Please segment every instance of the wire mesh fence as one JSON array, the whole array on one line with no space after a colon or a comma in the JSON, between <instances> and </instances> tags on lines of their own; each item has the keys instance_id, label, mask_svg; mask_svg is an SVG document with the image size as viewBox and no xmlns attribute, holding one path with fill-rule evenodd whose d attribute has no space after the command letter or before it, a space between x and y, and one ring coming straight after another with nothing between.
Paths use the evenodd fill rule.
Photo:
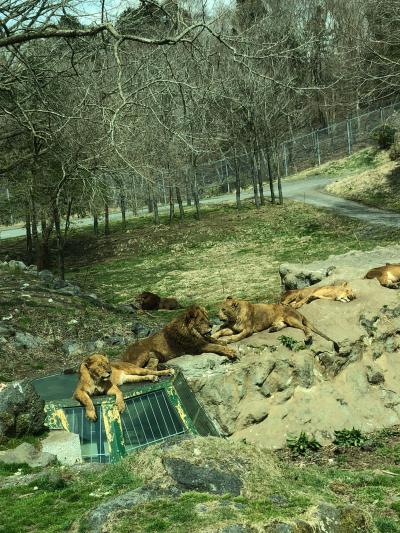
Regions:
<instances>
[{"instance_id":1,"label":"wire mesh fence","mask_svg":"<svg viewBox=\"0 0 400 533\"><path fill-rule=\"evenodd\" d=\"M201 165L196 170L196 184L201 196L221 193L229 193L233 191L235 184L235 172L240 173L241 186L250 186L251 178L258 163L262 178L266 182L269 170L274 180L278 176L285 177L347 155L370 145L372 131L400 109L400 102L383 107L355 116L344 121L332 124L323 129L316 130L310 133L292 138L272 148L265 146L257 154L247 153L221 159Z\"/></svg>"}]
</instances>

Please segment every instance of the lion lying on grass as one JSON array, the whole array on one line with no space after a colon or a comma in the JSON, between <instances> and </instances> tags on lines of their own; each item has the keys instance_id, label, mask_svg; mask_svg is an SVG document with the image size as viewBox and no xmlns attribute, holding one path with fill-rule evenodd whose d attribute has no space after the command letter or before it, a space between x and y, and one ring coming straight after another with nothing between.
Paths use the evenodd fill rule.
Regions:
<instances>
[{"instance_id":1,"label":"lion lying on grass","mask_svg":"<svg viewBox=\"0 0 400 533\"><path fill-rule=\"evenodd\" d=\"M192 305L183 313L168 324L159 332L136 343L129 346L121 358L125 361L128 361L139 367L156 368L159 362L164 363L173 358L186 354L198 355L204 353L214 353L225 356L231 359L237 358L235 351L210 337L212 325L209 320L206 310L202 307L196 305Z\"/></svg>"},{"instance_id":2,"label":"lion lying on grass","mask_svg":"<svg viewBox=\"0 0 400 533\"><path fill-rule=\"evenodd\" d=\"M331 285L316 287L310 287L294 290L290 290L284 293L281 299L281 303L284 305L289 305L294 308L299 308L303 305L318 299L335 300L343 302L348 302L356 298L356 296L354 292L347 282L344 282L340 285Z\"/></svg>"},{"instance_id":3,"label":"lion lying on grass","mask_svg":"<svg viewBox=\"0 0 400 533\"><path fill-rule=\"evenodd\" d=\"M114 361L110 363L106 355L98 354L93 354L85 359L80 365L79 374L79 381L75 390L73 397L85 407L87 418L93 421L97 421L97 417L91 395L112 395L116 396L116 403L117 407L120 412L124 410L125 404L123 396L119 386L125 383L144 381L157 381L159 375L171 375L175 372L171 369L158 371L154 370L139 368L132 364L120 361Z\"/></svg>"},{"instance_id":4,"label":"lion lying on grass","mask_svg":"<svg viewBox=\"0 0 400 533\"><path fill-rule=\"evenodd\" d=\"M228 297L222 305L219 313L219 317L224 323L220 328L212 337L216 339L224 336L226 343L235 342L250 336L251 334L262 331L267 329L271 332L280 330L287 326L300 329L304 332L306 339L306 344L312 344L312 331L325 339L333 343L336 351L339 350L338 344L316 328L302 315L291 307L280 304L253 304L247 301Z\"/></svg>"},{"instance_id":5,"label":"lion lying on grass","mask_svg":"<svg viewBox=\"0 0 400 533\"><path fill-rule=\"evenodd\" d=\"M136 300L140 308L144 310L159 310L157 309L166 310L173 310L181 308L181 306L175 298L171 297L164 298L154 293L148 292L143 292L137 296Z\"/></svg>"},{"instance_id":6,"label":"lion lying on grass","mask_svg":"<svg viewBox=\"0 0 400 533\"><path fill-rule=\"evenodd\" d=\"M377 278L381 285L390 288L398 288L398 284L400 281L400 264L394 264L386 263L386 265L374 268L368 271L366 275L365 274L365 279L370 279Z\"/></svg>"}]
</instances>

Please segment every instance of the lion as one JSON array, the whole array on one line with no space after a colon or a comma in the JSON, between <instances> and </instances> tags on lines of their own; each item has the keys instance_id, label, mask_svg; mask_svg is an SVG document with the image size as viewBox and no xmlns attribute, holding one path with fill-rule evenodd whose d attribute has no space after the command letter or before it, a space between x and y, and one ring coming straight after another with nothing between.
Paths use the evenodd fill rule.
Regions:
<instances>
[{"instance_id":1,"label":"lion","mask_svg":"<svg viewBox=\"0 0 400 533\"><path fill-rule=\"evenodd\" d=\"M318 299L333 300L344 302L348 302L357 298L354 292L347 282L344 282L339 285L329 285L317 287L307 287L302 289L290 290L284 293L281 299L281 304L285 305L289 305L294 308L299 308L303 305Z\"/></svg>"},{"instance_id":2,"label":"lion","mask_svg":"<svg viewBox=\"0 0 400 533\"><path fill-rule=\"evenodd\" d=\"M160 309L165 310L173 310L181 308L181 306L177 300L172 297L168 297L164 298L154 293L149 292L145 291L137 296L136 300L140 308L147 311L152 310L156 310Z\"/></svg>"},{"instance_id":3,"label":"lion","mask_svg":"<svg viewBox=\"0 0 400 533\"><path fill-rule=\"evenodd\" d=\"M223 322L222 326L214 333L213 338L218 339L225 336L225 343L236 342L249 336L254 333L262 331L266 329L271 332L280 330L287 326L300 329L304 332L306 338L305 343L312 344L312 332L333 343L336 351L340 351L337 343L321 332L314 326L302 315L291 307L280 304L253 304L248 301L227 297L221 307L219 313L219 317Z\"/></svg>"},{"instance_id":4,"label":"lion","mask_svg":"<svg viewBox=\"0 0 400 533\"><path fill-rule=\"evenodd\" d=\"M231 359L236 359L236 352L224 344L211 338L212 325L209 320L206 310L202 307L193 305L188 308L179 316L166 325L161 331L137 342L129 346L122 356L123 361L128 361L139 367L157 368L158 363L165 363L171 359L187 354L196 355L204 353L215 353L219 355L226 356Z\"/></svg>"},{"instance_id":5,"label":"lion","mask_svg":"<svg viewBox=\"0 0 400 533\"><path fill-rule=\"evenodd\" d=\"M370 279L377 278L381 285L390 288L398 288L398 284L400 280L400 264L396 264L386 263L386 265L374 268L368 271L364 278L365 279Z\"/></svg>"},{"instance_id":6,"label":"lion","mask_svg":"<svg viewBox=\"0 0 400 533\"><path fill-rule=\"evenodd\" d=\"M157 381L159 375L174 375L173 369L162 370L144 369L123 361L114 361L110 362L106 355L96 353L87 357L81 364L79 370L79 380L73 395L74 399L80 402L85 408L87 418L92 421L96 421L97 417L91 395L112 395L116 397L116 404L120 413L125 409L125 404L123 396L119 386L125 383L129 383L143 381Z\"/></svg>"}]
</instances>

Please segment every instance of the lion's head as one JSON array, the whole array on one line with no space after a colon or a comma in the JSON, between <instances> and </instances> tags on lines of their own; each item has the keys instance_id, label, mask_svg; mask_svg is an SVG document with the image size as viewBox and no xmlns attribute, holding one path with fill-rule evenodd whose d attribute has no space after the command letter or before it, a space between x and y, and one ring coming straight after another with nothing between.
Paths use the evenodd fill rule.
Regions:
<instances>
[{"instance_id":1,"label":"lion's head","mask_svg":"<svg viewBox=\"0 0 400 533\"><path fill-rule=\"evenodd\" d=\"M96 353L89 356L82 362L81 368L84 367L89 373L92 379L96 382L103 381L109 379L111 375L112 369L110 363L106 355Z\"/></svg>"},{"instance_id":2,"label":"lion's head","mask_svg":"<svg viewBox=\"0 0 400 533\"><path fill-rule=\"evenodd\" d=\"M210 336L212 328L212 324L209 319L206 309L200 306L193 305L186 309L184 316L184 320L186 325L191 331L196 333L202 337L206 337Z\"/></svg>"},{"instance_id":3,"label":"lion's head","mask_svg":"<svg viewBox=\"0 0 400 533\"><path fill-rule=\"evenodd\" d=\"M219 318L225 323L233 323L236 321L240 308L240 301L229 296L226 298L221 307L218 314Z\"/></svg>"},{"instance_id":4,"label":"lion's head","mask_svg":"<svg viewBox=\"0 0 400 533\"><path fill-rule=\"evenodd\" d=\"M338 299L350 301L350 300L354 300L356 297L356 295L353 289L349 286L347 282L343 282L339 287L339 291L337 297Z\"/></svg>"},{"instance_id":5,"label":"lion's head","mask_svg":"<svg viewBox=\"0 0 400 533\"><path fill-rule=\"evenodd\" d=\"M161 298L156 294L149 292L145 291L140 294L136 297L136 300L142 310L157 310L159 307Z\"/></svg>"}]
</instances>

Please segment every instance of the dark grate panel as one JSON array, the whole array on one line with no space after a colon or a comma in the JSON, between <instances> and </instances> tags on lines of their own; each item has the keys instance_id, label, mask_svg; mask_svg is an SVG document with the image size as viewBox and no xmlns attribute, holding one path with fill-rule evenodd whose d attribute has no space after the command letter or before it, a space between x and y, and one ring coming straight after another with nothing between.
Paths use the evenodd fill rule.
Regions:
<instances>
[{"instance_id":1,"label":"dark grate panel","mask_svg":"<svg viewBox=\"0 0 400 533\"><path fill-rule=\"evenodd\" d=\"M110 453L105 431L102 413L102 409L101 405L95 405L96 414L98 418L96 422L89 421L86 417L84 408L78 407L64 408L64 410L70 431L78 434L80 438L82 455L83 460L87 462L97 462L106 463L110 462Z\"/></svg>"},{"instance_id":2,"label":"dark grate panel","mask_svg":"<svg viewBox=\"0 0 400 533\"><path fill-rule=\"evenodd\" d=\"M126 409L121 415L121 419L123 431L123 435L127 452L147 445L165 440L167 438L185 433L185 428L174 407L171 403L165 390L162 389L126 400Z\"/></svg>"},{"instance_id":3,"label":"dark grate panel","mask_svg":"<svg viewBox=\"0 0 400 533\"><path fill-rule=\"evenodd\" d=\"M206 413L204 409L187 383L182 373L179 373L174 381L174 387L187 413L191 419L196 430L201 436L220 436L219 432L212 421Z\"/></svg>"}]
</instances>

